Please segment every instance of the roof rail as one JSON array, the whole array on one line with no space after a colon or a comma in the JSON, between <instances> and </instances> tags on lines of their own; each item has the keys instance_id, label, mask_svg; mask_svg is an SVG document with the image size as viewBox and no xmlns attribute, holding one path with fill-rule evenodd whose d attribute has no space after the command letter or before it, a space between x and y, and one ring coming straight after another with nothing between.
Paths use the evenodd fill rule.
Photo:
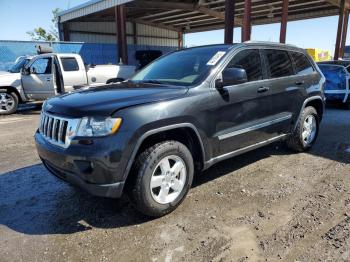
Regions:
<instances>
[{"instance_id":1,"label":"roof rail","mask_svg":"<svg viewBox=\"0 0 350 262\"><path fill-rule=\"evenodd\" d=\"M261 41L250 40L248 41L242 42L244 43L263 44L278 45L282 45L286 46L297 47L296 45L290 44L286 44L277 42Z\"/></svg>"}]
</instances>

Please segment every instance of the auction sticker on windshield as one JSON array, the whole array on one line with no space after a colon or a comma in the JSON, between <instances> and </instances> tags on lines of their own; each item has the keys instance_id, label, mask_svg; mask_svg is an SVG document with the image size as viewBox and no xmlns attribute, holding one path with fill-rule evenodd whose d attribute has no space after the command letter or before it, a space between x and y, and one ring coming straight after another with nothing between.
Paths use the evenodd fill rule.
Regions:
<instances>
[{"instance_id":1,"label":"auction sticker on windshield","mask_svg":"<svg viewBox=\"0 0 350 262\"><path fill-rule=\"evenodd\" d=\"M207 65L216 65L217 62L224 56L226 52L222 51L218 51L208 62Z\"/></svg>"}]
</instances>

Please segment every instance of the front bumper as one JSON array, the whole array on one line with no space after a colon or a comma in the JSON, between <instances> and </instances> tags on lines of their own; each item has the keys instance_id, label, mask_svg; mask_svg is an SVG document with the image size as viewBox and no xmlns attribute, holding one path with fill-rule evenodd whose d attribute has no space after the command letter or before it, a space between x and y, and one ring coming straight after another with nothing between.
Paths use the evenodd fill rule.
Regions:
<instances>
[{"instance_id":1,"label":"front bumper","mask_svg":"<svg viewBox=\"0 0 350 262\"><path fill-rule=\"evenodd\" d=\"M35 135L35 140L38 153L45 167L55 176L65 181L81 188L93 195L112 198L117 198L121 196L125 182L124 170L126 165L125 157L123 157L123 142L118 142L115 138L111 137L94 140L92 145L82 145L78 143L73 144L66 148L61 148L48 142L38 131Z\"/></svg>"},{"instance_id":2,"label":"front bumper","mask_svg":"<svg viewBox=\"0 0 350 262\"><path fill-rule=\"evenodd\" d=\"M76 175L65 170L61 170L57 167L55 167L50 163L46 160L42 159L44 166L54 175L60 179L78 187L81 188L91 194L96 196L112 198L118 198L122 195L124 184L124 182L120 182L112 184L91 184L81 179Z\"/></svg>"}]
</instances>

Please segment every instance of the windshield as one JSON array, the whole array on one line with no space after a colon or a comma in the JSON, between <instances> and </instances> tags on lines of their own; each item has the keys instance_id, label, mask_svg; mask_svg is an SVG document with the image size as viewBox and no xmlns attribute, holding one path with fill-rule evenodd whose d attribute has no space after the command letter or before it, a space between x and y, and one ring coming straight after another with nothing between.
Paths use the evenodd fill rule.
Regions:
<instances>
[{"instance_id":1,"label":"windshield","mask_svg":"<svg viewBox=\"0 0 350 262\"><path fill-rule=\"evenodd\" d=\"M27 64L30 59L26 58L23 58L18 61L18 62L13 65L12 66L8 71L12 73L19 73L22 68Z\"/></svg>"},{"instance_id":2,"label":"windshield","mask_svg":"<svg viewBox=\"0 0 350 262\"><path fill-rule=\"evenodd\" d=\"M134 76L131 81L145 82L186 86L194 85L205 79L209 75L210 71L222 58L228 51L230 46L220 45L222 46L217 46L203 47L187 49L172 53L157 60L149 65Z\"/></svg>"}]
</instances>

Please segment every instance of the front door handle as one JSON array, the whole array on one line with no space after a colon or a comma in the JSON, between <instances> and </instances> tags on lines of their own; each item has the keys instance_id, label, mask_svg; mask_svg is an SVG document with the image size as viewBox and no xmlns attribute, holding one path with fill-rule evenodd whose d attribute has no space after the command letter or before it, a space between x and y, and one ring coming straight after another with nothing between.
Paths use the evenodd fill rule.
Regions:
<instances>
[{"instance_id":1,"label":"front door handle","mask_svg":"<svg viewBox=\"0 0 350 262\"><path fill-rule=\"evenodd\" d=\"M258 88L257 92L259 93L263 93L269 91L269 87L261 87L259 88Z\"/></svg>"},{"instance_id":2,"label":"front door handle","mask_svg":"<svg viewBox=\"0 0 350 262\"><path fill-rule=\"evenodd\" d=\"M51 80L51 78L46 78L46 81L50 82Z\"/></svg>"},{"instance_id":3,"label":"front door handle","mask_svg":"<svg viewBox=\"0 0 350 262\"><path fill-rule=\"evenodd\" d=\"M306 82L304 81L297 81L295 84L295 85L300 86L304 84Z\"/></svg>"}]
</instances>

